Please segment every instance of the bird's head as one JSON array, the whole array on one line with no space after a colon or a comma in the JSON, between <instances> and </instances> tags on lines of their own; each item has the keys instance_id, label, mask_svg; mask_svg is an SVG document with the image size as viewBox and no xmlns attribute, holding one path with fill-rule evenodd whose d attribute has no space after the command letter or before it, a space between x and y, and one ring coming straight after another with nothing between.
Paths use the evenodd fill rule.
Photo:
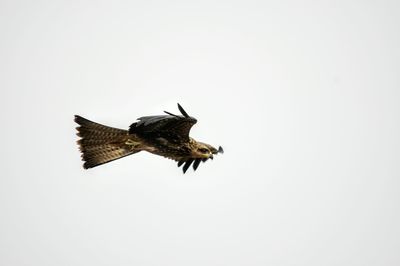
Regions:
<instances>
[{"instance_id":1,"label":"bird's head","mask_svg":"<svg viewBox=\"0 0 400 266\"><path fill-rule=\"evenodd\" d=\"M186 172L192 163L193 163L193 167L194 171L196 170L201 162L205 162L209 159L213 159L213 155L224 152L221 146L217 149L212 146L208 144L195 141L191 138L191 154L190 158L184 158L179 161L178 162L178 167L182 166L183 172L184 173Z\"/></svg>"},{"instance_id":2,"label":"bird's head","mask_svg":"<svg viewBox=\"0 0 400 266\"><path fill-rule=\"evenodd\" d=\"M208 159L213 159L213 155L220 153L223 153L223 150L221 146L217 149L210 145L205 143L199 142L198 141L192 150L192 154L193 158L198 158L207 160Z\"/></svg>"}]
</instances>

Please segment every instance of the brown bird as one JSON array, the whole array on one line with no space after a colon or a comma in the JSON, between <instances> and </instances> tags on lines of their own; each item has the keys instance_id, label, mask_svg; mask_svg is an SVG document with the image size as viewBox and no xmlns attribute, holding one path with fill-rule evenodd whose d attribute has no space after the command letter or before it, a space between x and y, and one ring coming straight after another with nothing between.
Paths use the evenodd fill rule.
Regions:
<instances>
[{"instance_id":1,"label":"brown bird","mask_svg":"<svg viewBox=\"0 0 400 266\"><path fill-rule=\"evenodd\" d=\"M82 138L77 142L82 153L81 157L84 162L83 167L86 169L94 167L141 151L145 151L177 161L179 167L183 165L183 173L185 173L192 164L194 171L198 168L199 164L213 158L213 155L224 152L221 146L217 149L208 144L196 141L189 136L190 129L198 121L194 118L189 116L183 108L178 104L178 108L182 115L177 115L164 111L167 115L149 116L139 117L137 122L133 123L128 130L119 129L110 127L93 122L75 114L75 122L80 125L76 128L78 132L77 135Z\"/></svg>"}]
</instances>

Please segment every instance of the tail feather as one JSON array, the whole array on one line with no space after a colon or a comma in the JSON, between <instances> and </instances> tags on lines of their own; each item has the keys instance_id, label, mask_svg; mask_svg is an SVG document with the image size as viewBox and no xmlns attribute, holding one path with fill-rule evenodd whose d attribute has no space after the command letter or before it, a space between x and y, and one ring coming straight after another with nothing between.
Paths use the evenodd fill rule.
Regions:
<instances>
[{"instance_id":1,"label":"tail feather","mask_svg":"<svg viewBox=\"0 0 400 266\"><path fill-rule=\"evenodd\" d=\"M125 144L128 138L128 131L126 130L119 129L106 126L93 122L80 116L76 115L75 118L75 122L80 125L77 128L77 135L82 138L77 142L82 153L81 157L84 162L83 168L87 169L130 155L139 151L133 149L129 146Z\"/></svg>"}]
</instances>

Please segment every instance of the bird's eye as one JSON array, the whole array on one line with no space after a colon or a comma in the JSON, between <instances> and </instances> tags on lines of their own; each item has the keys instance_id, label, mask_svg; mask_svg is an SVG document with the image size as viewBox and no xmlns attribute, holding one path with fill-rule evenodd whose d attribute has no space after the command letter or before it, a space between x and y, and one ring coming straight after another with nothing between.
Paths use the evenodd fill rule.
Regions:
<instances>
[{"instance_id":1,"label":"bird's eye","mask_svg":"<svg viewBox=\"0 0 400 266\"><path fill-rule=\"evenodd\" d=\"M205 148L201 148L198 150L202 153L208 153L208 150Z\"/></svg>"}]
</instances>

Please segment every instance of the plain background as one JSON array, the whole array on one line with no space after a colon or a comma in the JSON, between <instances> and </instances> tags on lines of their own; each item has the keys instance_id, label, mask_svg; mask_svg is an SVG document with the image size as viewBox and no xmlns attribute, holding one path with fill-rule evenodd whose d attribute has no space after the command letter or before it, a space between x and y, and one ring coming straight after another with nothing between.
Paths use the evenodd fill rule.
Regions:
<instances>
[{"instance_id":1,"label":"plain background","mask_svg":"<svg viewBox=\"0 0 400 266\"><path fill-rule=\"evenodd\" d=\"M400 151L400 22L398 1L86 1L4 1L0 1L0 110L1 134L0 223L0 265L278 265L400 265ZM140 153L88 171L83 170L77 145L73 115L78 114L110 126L126 128L139 116L159 114L164 110L177 113L177 101L200 122L190 132L195 139L225 148L225 154L184 175L174 162L151 154Z\"/></svg>"}]
</instances>

